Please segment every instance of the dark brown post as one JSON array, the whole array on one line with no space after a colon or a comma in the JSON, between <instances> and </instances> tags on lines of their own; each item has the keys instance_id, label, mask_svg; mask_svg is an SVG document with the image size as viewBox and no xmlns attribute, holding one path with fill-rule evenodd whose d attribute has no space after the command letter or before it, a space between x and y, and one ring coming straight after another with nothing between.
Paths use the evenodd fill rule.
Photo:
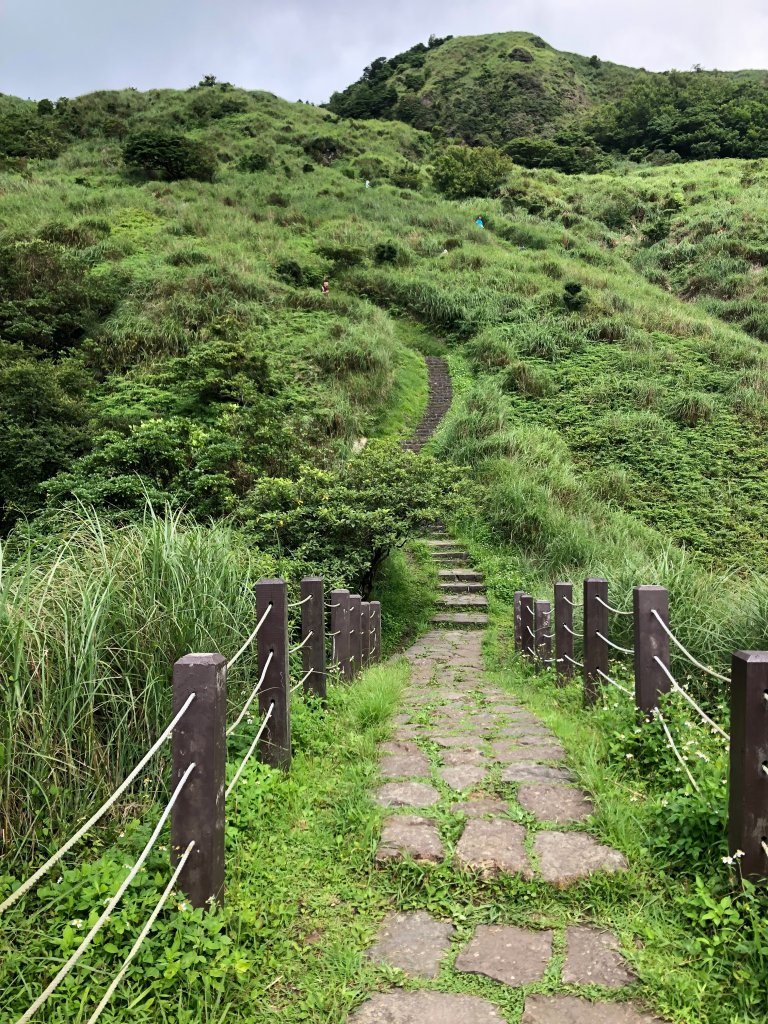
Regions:
<instances>
[{"instance_id":1,"label":"dark brown post","mask_svg":"<svg viewBox=\"0 0 768 1024\"><path fill-rule=\"evenodd\" d=\"M258 674L265 672L264 681L259 692L259 708L262 718L272 706L272 712L259 745L260 758L264 763L287 770L290 766L291 758L290 695L288 655L287 587L283 579L262 580L256 584L257 620L271 607L258 635ZM267 667L270 652L272 656Z\"/></svg>"},{"instance_id":2,"label":"dark brown post","mask_svg":"<svg viewBox=\"0 0 768 1024\"><path fill-rule=\"evenodd\" d=\"M534 606L535 657L544 669L551 663L551 609L550 602L546 600L536 600Z\"/></svg>"},{"instance_id":3,"label":"dark brown post","mask_svg":"<svg viewBox=\"0 0 768 1024\"><path fill-rule=\"evenodd\" d=\"M349 591L345 589L338 589L331 592L330 596L331 612L331 639L332 665L338 669L342 678L348 678L349 664Z\"/></svg>"},{"instance_id":4,"label":"dark brown post","mask_svg":"<svg viewBox=\"0 0 768 1024\"><path fill-rule=\"evenodd\" d=\"M522 640L521 653L525 656L533 658L535 649L534 638L534 600L532 596L527 594L522 594L520 601L521 623L521 636Z\"/></svg>"},{"instance_id":5,"label":"dark brown post","mask_svg":"<svg viewBox=\"0 0 768 1024\"><path fill-rule=\"evenodd\" d=\"M379 661L381 657L381 652L382 638L381 631L382 627L381 606L380 602L375 601L370 603L373 614L372 621L373 633L371 645L371 660L375 662Z\"/></svg>"},{"instance_id":6,"label":"dark brown post","mask_svg":"<svg viewBox=\"0 0 768 1024\"><path fill-rule=\"evenodd\" d=\"M558 685L565 685L565 682L573 677L574 669L572 662L574 656L573 631L573 585L568 582L557 582L554 587L555 601L555 653Z\"/></svg>"},{"instance_id":7,"label":"dark brown post","mask_svg":"<svg viewBox=\"0 0 768 1024\"><path fill-rule=\"evenodd\" d=\"M361 604L361 642L362 646L361 659L361 666L366 669L370 663L372 622L372 616L370 602L364 601Z\"/></svg>"},{"instance_id":8,"label":"dark brown post","mask_svg":"<svg viewBox=\"0 0 768 1024\"><path fill-rule=\"evenodd\" d=\"M173 714L177 714L193 692L196 696L172 733L173 788L175 788L191 763L195 765L173 808L171 828L172 862L175 866L193 839L195 844L179 878L179 885L195 908L208 908L210 899L221 905L224 899L224 846L226 739L226 659L218 654L188 654L175 663L173 673Z\"/></svg>"},{"instance_id":9,"label":"dark brown post","mask_svg":"<svg viewBox=\"0 0 768 1024\"><path fill-rule=\"evenodd\" d=\"M638 586L633 589L635 702L638 708L648 713L658 706L658 693L668 693L672 683L655 657L669 670L669 637L652 611L656 611L666 625L669 620L668 590L660 586Z\"/></svg>"},{"instance_id":10,"label":"dark brown post","mask_svg":"<svg viewBox=\"0 0 768 1024\"><path fill-rule=\"evenodd\" d=\"M731 855L743 850L743 857L739 862L742 875L753 881L768 878L768 755L768 652L740 651L732 655L730 709L729 848Z\"/></svg>"},{"instance_id":11,"label":"dark brown post","mask_svg":"<svg viewBox=\"0 0 768 1024\"><path fill-rule=\"evenodd\" d=\"M350 646L349 661L349 673L348 678L352 679L359 673L361 666L361 656L362 646L361 641L360 616L361 598L359 594L351 594L349 600L349 642Z\"/></svg>"},{"instance_id":12,"label":"dark brown post","mask_svg":"<svg viewBox=\"0 0 768 1024\"><path fill-rule=\"evenodd\" d=\"M313 694L325 701L326 693L325 613L324 602L324 584L321 576L303 577L300 587L300 598L304 602L301 607L301 634L303 639L311 633L311 638L302 649L302 662L303 676L311 671L304 684L304 693Z\"/></svg>"},{"instance_id":13,"label":"dark brown post","mask_svg":"<svg viewBox=\"0 0 768 1024\"><path fill-rule=\"evenodd\" d=\"M522 649L522 624L521 601L525 592L517 590L514 594L514 649L519 653Z\"/></svg>"},{"instance_id":14,"label":"dark brown post","mask_svg":"<svg viewBox=\"0 0 768 1024\"><path fill-rule=\"evenodd\" d=\"M604 637L608 637L608 609L595 598L607 604L608 600L608 582L604 579L591 578L584 580L584 705L594 704L599 690L603 683L598 671L608 674L609 668L608 646L596 633L601 633Z\"/></svg>"}]
</instances>

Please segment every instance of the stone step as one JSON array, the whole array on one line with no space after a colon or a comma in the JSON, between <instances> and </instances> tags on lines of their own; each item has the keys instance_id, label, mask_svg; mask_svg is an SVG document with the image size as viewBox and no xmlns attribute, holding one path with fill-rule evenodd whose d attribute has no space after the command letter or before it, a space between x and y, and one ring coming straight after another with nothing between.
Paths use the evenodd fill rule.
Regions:
<instances>
[{"instance_id":1,"label":"stone step","mask_svg":"<svg viewBox=\"0 0 768 1024\"><path fill-rule=\"evenodd\" d=\"M438 599L437 604L439 608L449 609L470 608L488 608L488 601L485 596L476 594L466 594L460 595L443 596Z\"/></svg>"},{"instance_id":2,"label":"stone step","mask_svg":"<svg viewBox=\"0 0 768 1024\"><path fill-rule=\"evenodd\" d=\"M460 582L445 582L439 584L439 590L443 593L447 594L472 593L480 593L485 591L485 584L482 582L470 582L472 581Z\"/></svg>"},{"instance_id":3,"label":"stone step","mask_svg":"<svg viewBox=\"0 0 768 1024\"><path fill-rule=\"evenodd\" d=\"M444 613L435 615L430 621L433 626L451 626L459 628L481 628L488 624L488 614L478 613L454 612L456 613Z\"/></svg>"},{"instance_id":4,"label":"stone step","mask_svg":"<svg viewBox=\"0 0 768 1024\"><path fill-rule=\"evenodd\" d=\"M444 539L430 538L425 541L431 548L440 549L445 548L452 549L456 549L456 542L450 539Z\"/></svg>"},{"instance_id":5,"label":"stone step","mask_svg":"<svg viewBox=\"0 0 768 1024\"><path fill-rule=\"evenodd\" d=\"M438 570L438 577L441 581L448 582L478 582L482 583L484 579L483 575L475 570L467 569L457 568Z\"/></svg>"},{"instance_id":6,"label":"stone step","mask_svg":"<svg viewBox=\"0 0 768 1024\"><path fill-rule=\"evenodd\" d=\"M470 561L470 556L468 552L460 550L436 550L432 552L432 557L437 561L449 561L466 562Z\"/></svg>"}]
</instances>

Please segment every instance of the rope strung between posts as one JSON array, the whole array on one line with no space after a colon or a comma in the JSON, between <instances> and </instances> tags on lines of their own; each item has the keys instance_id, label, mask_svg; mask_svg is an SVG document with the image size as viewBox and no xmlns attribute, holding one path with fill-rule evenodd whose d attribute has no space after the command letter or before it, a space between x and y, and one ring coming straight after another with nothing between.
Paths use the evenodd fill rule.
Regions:
<instances>
[{"instance_id":1,"label":"rope strung between posts","mask_svg":"<svg viewBox=\"0 0 768 1024\"><path fill-rule=\"evenodd\" d=\"M374 619L376 614L375 610L371 610L369 614L369 618L371 619Z\"/></svg>"},{"instance_id":2,"label":"rope strung between posts","mask_svg":"<svg viewBox=\"0 0 768 1024\"><path fill-rule=\"evenodd\" d=\"M311 629L309 632L302 642L288 650L288 654L294 653L302 649L315 633Z\"/></svg>"},{"instance_id":3,"label":"rope strung between posts","mask_svg":"<svg viewBox=\"0 0 768 1024\"><path fill-rule=\"evenodd\" d=\"M632 655L635 653L634 649L628 649L614 643L600 632L596 631L594 634L615 650L628 655Z\"/></svg>"},{"instance_id":4,"label":"rope strung between posts","mask_svg":"<svg viewBox=\"0 0 768 1024\"><path fill-rule=\"evenodd\" d=\"M261 618L253 631L246 640L242 646L232 658L227 663L227 669L229 670L254 641L261 627L273 608L271 601Z\"/></svg>"},{"instance_id":5,"label":"rope strung between posts","mask_svg":"<svg viewBox=\"0 0 768 1024\"><path fill-rule=\"evenodd\" d=\"M535 617L535 612L534 608L529 605L526 606L526 611L529 613L532 618Z\"/></svg>"},{"instance_id":6,"label":"rope strung between posts","mask_svg":"<svg viewBox=\"0 0 768 1024\"><path fill-rule=\"evenodd\" d=\"M725 682L731 683L730 677L721 674L697 661L675 636L655 609L650 610L668 636L688 659L693 664L701 670L713 677Z\"/></svg>"},{"instance_id":7,"label":"rope strung between posts","mask_svg":"<svg viewBox=\"0 0 768 1024\"><path fill-rule=\"evenodd\" d=\"M563 629L568 633L575 638L583 638L584 634L580 632L574 630L565 623L563 623Z\"/></svg>"},{"instance_id":8,"label":"rope strung between posts","mask_svg":"<svg viewBox=\"0 0 768 1024\"><path fill-rule=\"evenodd\" d=\"M550 640L554 638L554 634L550 633L543 633L541 635L543 639L548 639Z\"/></svg>"},{"instance_id":9,"label":"rope strung between posts","mask_svg":"<svg viewBox=\"0 0 768 1024\"><path fill-rule=\"evenodd\" d=\"M294 608L302 606L313 598L314 595L311 594L299 601L287 604L288 609Z\"/></svg>"},{"instance_id":10,"label":"rope strung between posts","mask_svg":"<svg viewBox=\"0 0 768 1024\"><path fill-rule=\"evenodd\" d=\"M193 761L183 774L147 843L115 894L108 902L104 910L76 949L46 988L25 1013L18 1020L15 1024L27 1024L64 979L73 969L110 916L125 892L138 873L159 837L171 811L196 765Z\"/></svg>"},{"instance_id":11,"label":"rope strung between posts","mask_svg":"<svg viewBox=\"0 0 768 1024\"><path fill-rule=\"evenodd\" d=\"M595 600L603 607L607 609L611 613L620 615L629 616L633 615L632 611L621 610L613 607L596 595Z\"/></svg>"},{"instance_id":12,"label":"rope strung between posts","mask_svg":"<svg viewBox=\"0 0 768 1024\"><path fill-rule=\"evenodd\" d=\"M584 667L583 663L578 662L569 656L564 654L563 658L570 663L575 666L583 669Z\"/></svg>"},{"instance_id":13,"label":"rope strung between posts","mask_svg":"<svg viewBox=\"0 0 768 1024\"><path fill-rule=\"evenodd\" d=\"M251 693L237 718L227 730L226 735L231 735L244 718L253 701L260 691L270 664L274 656L274 651L270 651L267 658L256 686Z\"/></svg>"},{"instance_id":14,"label":"rope strung between posts","mask_svg":"<svg viewBox=\"0 0 768 1024\"><path fill-rule=\"evenodd\" d=\"M95 1024L126 973L128 969L168 899L195 845L194 839L188 845L171 876L167 885L138 936L117 974L112 981L86 1024Z\"/></svg>"},{"instance_id":15,"label":"rope strung between posts","mask_svg":"<svg viewBox=\"0 0 768 1024\"><path fill-rule=\"evenodd\" d=\"M575 608L579 608L583 607L583 602L574 602L567 597L568 596L563 595L563 599L570 607Z\"/></svg>"},{"instance_id":16,"label":"rope strung between posts","mask_svg":"<svg viewBox=\"0 0 768 1024\"><path fill-rule=\"evenodd\" d=\"M659 665L670 682L674 692L680 693L684 698L694 709L709 726L730 742L730 736L715 722L710 718L696 702L680 685L664 663L658 656L654 656L654 661Z\"/></svg>"},{"instance_id":17,"label":"rope strung between posts","mask_svg":"<svg viewBox=\"0 0 768 1024\"><path fill-rule=\"evenodd\" d=\"M248 762L252 756L261 737L272 715L275 706L273 702L270 706L252 743L248 751L239 766L232 780L226 790L225 797L228 798Z\"/></svg>"},{"instance_id":18,"label":"rope strung between posts","mask_svg":"<svg viewBox=\"0 0 768 1024\"><path fill-rule=\"evenodd\" d=\"M290 692L293 692L304 684L311 674L315 671L314 668L310 668L308 672L295 684L291 688Z\"/></svg>"},{"instance_id":19,"label":"rope strung between posts","mask_svg":"<svg viewBox=\"0 0 768 1024\"><path fill-rule=\"evenodd\" d=\"M331 609L337 608L341 606L341 602L329 603L326 602L325 607Z\"/></svg>"},{"instance_id":20,"label":"rope strung between posts","mask_svg":"<svg viewBox=\"0 0 768 1024\"><path fill-rule=\"evenodd\" d=\"M664 730L668 743L679 762L685 771L690 781L696 792L701 792L688 767L680 753L677 747L666 723L661 713L658 708L654 708L651 713L659 719Z\"/></svg>"},{"instance_id":21,"label":"rope strung between posts","mask_svg":"<svg viewBox=\"0 0 768 1024\"><path fill-rule=\"evenodd\" d=\"M622 685L598 668L596 671L599 676L613 685L631 697L635 697L632 691Z\"/></svg>"},{"instance_id":22,"label":"rope strung between posts","mask_svg":"<svg viewBox=\"0 0 768 1024\"><path fill-rule=\"evenodd\" d=\"M103 816L114 804L141 772L154 755L171 735L175 727L184 715L196 697L196 693L191 693L181 708L163 732L125 779L112 794L78 831L29 878L0 904L0 914L10 907L36 884Z\"/></svg>"},{"instance_id":23,"label":"rope strung between posts","mask_svg":"<svg viewBox=\"0 0 768 1024\"><path fill-rule=\"evenodd\" d=\"M768 842L765 841L767 840L761 840L761 846L766 857L768 857Z\"/></svg>"},{"instance_id":24,"label":"rope strung between posts","mask_svg":"<svg viewBox=\"0 0 768 1024\"><path fill-rule=\"evenodd\" d=\"M535 639L535 632L531 629L529 625L526 624L525 627L528 633L531 637Z\"/></svg>"}]
</instances>

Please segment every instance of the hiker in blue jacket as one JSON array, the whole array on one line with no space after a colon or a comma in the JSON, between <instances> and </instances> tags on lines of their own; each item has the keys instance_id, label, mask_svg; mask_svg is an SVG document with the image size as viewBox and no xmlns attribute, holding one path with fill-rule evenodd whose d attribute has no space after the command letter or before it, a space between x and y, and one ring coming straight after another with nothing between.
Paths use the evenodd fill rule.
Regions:
<instances>
[{"instance_id":1,"label":"hiker in blue jacket","mask_svg":"<svg viewBox=\"0 0 768 1024\"><path fill-rule=\"evenodd\" d=\"M479 228L483 229L485 225L484 226L484 221L482 216L479 215L475 220L475 225Z\"/></svg>"}]
</instances>

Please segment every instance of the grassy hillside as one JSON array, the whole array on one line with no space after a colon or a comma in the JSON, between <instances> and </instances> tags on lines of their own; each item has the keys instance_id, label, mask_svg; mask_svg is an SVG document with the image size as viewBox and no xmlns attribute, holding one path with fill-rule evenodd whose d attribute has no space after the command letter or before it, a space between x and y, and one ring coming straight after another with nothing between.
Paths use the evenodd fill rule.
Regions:
<instances>
[{"instance_id":1,"label":"grassy hillside","mask_svg":"<svg viewBox=\"0 0 768 1024\"><path fill-rule=\"evenodd\" d=\"M760 71L719 72L707 71L653 73L555 49L540 38L524 31L432 40L389 59L379 58L366 68L360 80L330 98L329 108L346 117L389 117L474 145L494 145L505 149L518 161L529 166L551 166L567 171L597 171L608 165L608 154L661 163L726 156L757 157L768 155L768 137L764 128L768 93L768 73Z\"/></svg>"}]
</instances>

